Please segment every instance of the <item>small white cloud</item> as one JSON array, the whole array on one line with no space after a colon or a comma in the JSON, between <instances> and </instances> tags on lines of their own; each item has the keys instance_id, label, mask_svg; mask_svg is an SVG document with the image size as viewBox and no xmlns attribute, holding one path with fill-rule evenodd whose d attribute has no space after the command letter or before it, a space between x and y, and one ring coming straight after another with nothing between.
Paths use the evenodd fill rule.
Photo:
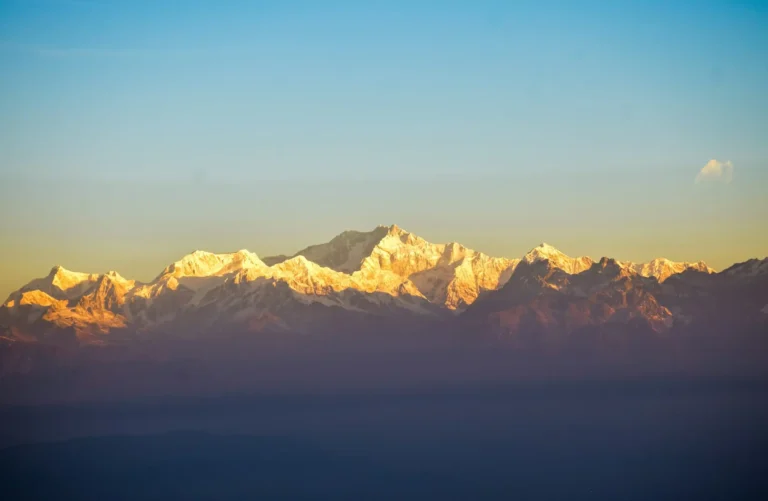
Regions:
<instances>
[{"instance_id":1,"label":"small white cloud","mask_svg":"<svg viewBox=\"0 0 768 501\"><path fill-rule=\"evenodd\" d=\"M726 183L730 183L732 179L734 167L731 161L722 162L712 158L698 173L695 179L696 184L708 181L717 181Z\"/></svg>"}]
</instances>

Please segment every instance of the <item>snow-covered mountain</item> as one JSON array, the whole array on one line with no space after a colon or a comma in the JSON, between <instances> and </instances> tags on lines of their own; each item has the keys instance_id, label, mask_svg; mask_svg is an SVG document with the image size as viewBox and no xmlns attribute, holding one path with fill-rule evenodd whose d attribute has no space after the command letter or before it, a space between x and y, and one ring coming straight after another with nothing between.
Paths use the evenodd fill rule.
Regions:
<instances>
[{"instance_id":1,"label":"snow-covered mountain","mask_svg":"<svg viewBox=\"0 0 768 501\"><path fill-rule=\"evenodd\" d=\"M404 321L417 317L439 318L455 316L487 296L486 304L473 308L476 312L512 298L520 303L555 290L581 302L601 303L615 313L594 315L594 323L644 315L656 326L665 326L670 313L653 302L652 291L671 276L688 271L714 273L703 263L675 263L661 258L641 265L604 258L597 262L588 257L572 258L548 244L538 245L520 259L492 257L455 243L433 244L394 225L378 227L368 232L346 231L326 243L308 247L291 256L278 256L262 259L246 249L224 255L197 250L166 267L148 284L126 279L115 272L92 274L73 272L57 266L45 277L36 279L10 295L0 309L0 326L14 338L43 341L53 339L95 344L161 332L182 332L188 335L236 328L247 331L280 330L309 333L321 327L331 329L350 321L380 322L389 317ZM728 274L761 273L762 264L749 262L743 268L730 268Z\"/></svg>"},{"instance_id":2,"label":"snow-covered mountain","mask_svg":"<svg viewBox=\"0 0 768 501\"><path fill-rule=\"evenodd\" d=\"M671 276L682 273L687 270L691 270L709 274L715 273L715 270L706 265L703 261L693 263L685 262L674 262L664 258L657 258L647 263L641 263L637 264L628 262L622 264L632 269L640 275L646 277L655 277L659 282L663 282Z\"/></svg>"},{"instance_id":3,"label":"snow-covered mountain","mask_svg":"<svg viewBox=\"0 0 768 501\"><path fill-rule=\"evenodd\" d=\"M298 252L295 256L302 256L315 263L350 275L359 289L369 292L379 291L388 293L403 289L415 295L421 295L433 303L452 310L460 310L473 302L481 293L498 288L510 277L519 259L494 258L455 243L443 244L433 244L396 226L380 226L369 232L346 231L325 244L311 246Z\"/></svg>"},{"instance_id":4,"label":"snow-covered mountain","mask_svg":"<svg viewBox=\"0 0 768 501\"><path fill-rule=\"evenodd\" d=\"M323 267L300 255L269 267L248 250L225 255L196 251L166 267L151 283L141 283L124 279L114 272L101 275L79 274L57 267L45 278L35 280L10 296L0 309L0 320L22 336L43 339L59 330L69 330L81 342L100 344L109 331L131 329L141 332L162 330L192 332L236 326L251 330L278 329L295 331L308 322L308 306L315 305L361 314L388 315L398 312L402 315L434 315L439 311L415 289L404 282L376 287L364 283L357 277Z\"/></svg>"},{"instance_id":5,"label":"snow-covered mountain","mask_svg":"<svg viewBox=\"0 0 768 501\"><path fill-rule=\"evenodd\" d=\"M702 261L693 263L685 262L674 262L664 258L657 258L647 263L618 262L619 265L631 270L644 277L654 277L661 283L670 276L681 273L687 270L693 270L708 273L716 272ZM530 251L523 257L523 261L530 263L547 260L554 266L570 274L576 274L589 269L594 262L590 257L584 257L572 258L547 243L543 243Z\"/></svg>"},{"instance_id":6,"label":"snow-covered mountain","mask_svg":"<svg viewBox=\"0 0 768 501\"><path fill-rule=\"evenodd\" d=\"M541 243L540 245L532 249L524 256L522 260L529 264L542 261L547 261L557 268L570 274L575 274L589 269L593 262L592 258L586 257L572 258L547 243Z\"/></svg>"}]
</instances>

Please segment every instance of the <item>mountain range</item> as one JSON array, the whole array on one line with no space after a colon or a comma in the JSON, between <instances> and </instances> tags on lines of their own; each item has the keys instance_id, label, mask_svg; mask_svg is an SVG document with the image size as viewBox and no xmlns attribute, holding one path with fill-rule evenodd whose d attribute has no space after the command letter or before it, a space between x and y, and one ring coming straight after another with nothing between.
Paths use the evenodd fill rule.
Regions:
<instances>
[{"instance_id":1,"label":"mountain range","mask_svg":"<svg viewBox=\"0 0 768 501\"><path fill-rule=\"evenodd\" d=\"M113 271L102 274L74 272L55 265L47 276L33 280L10 295L0 308L0 326L4 341L65 345L109 345L160 336L192 338L228 331L248 333L287 332L306 334L432 322L433 327L459 325L473 332L512 338L519 333L563 336L587 328L610 328L633 325L659 334L699 323L764 325L768 312L768 260L750 260L717 273L703 262L682 263L660 258L641 264L607 258L571 257L544 242L520 258L492 257L457 243L434 244L394 225L380 226L368 232L346 231L326 243L307 247L292 256L260 257L246 249L225 255L196 250L166 267L149 283L125 278Z\"/></svg>"}]
</instances>

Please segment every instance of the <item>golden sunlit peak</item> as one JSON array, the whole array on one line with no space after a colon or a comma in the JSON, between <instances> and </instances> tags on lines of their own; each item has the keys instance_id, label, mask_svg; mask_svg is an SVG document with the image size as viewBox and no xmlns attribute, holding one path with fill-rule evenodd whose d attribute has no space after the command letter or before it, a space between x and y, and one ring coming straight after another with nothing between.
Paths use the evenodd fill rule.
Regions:
<instances>
[{"instance_id":1,"label":"golden sunlit peak","mask_svg":"<svg viewBox=\"0 0 768 501\"><path fill-rule=\"evenodd\" d=\"M56 265L51 268L49 275L55 275L61 272L65 272L67 271L63 266L59 265Z\"/></svg>"},{"instance_id":2,"label":"golden sunlit peak","mask_svg":"<svg viewBox=\"0 0 768 501\"><path fill-rule=\"evenodd\" d=\"M395 224L390 224L392 225L378 225L376 229L377 230L386 230L388 234L393 235L397 235L405 232L402 228Z\"/></svg>"},{"instance_id":3,"label":"golden sunlit peak","mask_svg":"<svg viewBox=\"0 0 768 501\"><path fill-rule=\"evenodd\" d=\"M533 258L544 256L563 255L563 253L553 246L545 242L542 242L537 246L530 250L526 255L527 256Z\"/></svg>"},{"instance_id":4,"label":"golden sunlit peak","mask_svg":"<svg viewBox=\"0 0 768 501\"><path fill-rule=\"evenodd\" d=\"M410 233L402 228L395 224L392 224L392 225L388 227L388 235L394 236L398 236L409 235Z\"/></svg>"}]
</instances>

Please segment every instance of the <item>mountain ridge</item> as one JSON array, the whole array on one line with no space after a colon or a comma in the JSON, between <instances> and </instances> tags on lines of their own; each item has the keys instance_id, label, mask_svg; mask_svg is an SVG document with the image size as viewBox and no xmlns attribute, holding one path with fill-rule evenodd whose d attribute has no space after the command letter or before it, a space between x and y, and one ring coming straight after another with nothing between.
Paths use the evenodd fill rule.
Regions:
<instances>
[{"instance_id":1,"label":"mountain ridge","mask_svg":"<svg viewBox=\"0 0 768 501\"><path fill-rule=\"evenodd\" d=\"M0 326L7 332L24 332L22 337L40 340L58 336L57 331L68 331L67 338L86 344L110 342L110 331L143 332L185 330L226 329L233 325L258 325L251 330L260 331L266 318L271 329L312 331L313 320L338 318L341 326L350 318L365 318L370 324L392 316L407 323L411 317L443 318L490 309L488 303L507 301L498 311L513 308L536 320L532 324L554 326L567 330L567 325L588 325L644 317L655 330L668 329L676 315L657 299L694 286L685 276L762 276L765 262L756 260L732 266L719 274L702 262L674 262L661 257L646 263L619 261L611 258L571 257L549 244L542 243L519 258L493 257L456 243L434 244L395 225L380 225L368 232L347 230L325 243L309 246L290 256L261 257L245 249L219 255L198 249L167 266L150 282L131 281L112 271L102 274L73 272L56 265L46 277L35 279L10 295L0 308ZM558 292L556 310L535 297ZM553 313L567 303L576 314ZM536 309L524 301L538 301Z\"/></svg>"}]
</instances>

